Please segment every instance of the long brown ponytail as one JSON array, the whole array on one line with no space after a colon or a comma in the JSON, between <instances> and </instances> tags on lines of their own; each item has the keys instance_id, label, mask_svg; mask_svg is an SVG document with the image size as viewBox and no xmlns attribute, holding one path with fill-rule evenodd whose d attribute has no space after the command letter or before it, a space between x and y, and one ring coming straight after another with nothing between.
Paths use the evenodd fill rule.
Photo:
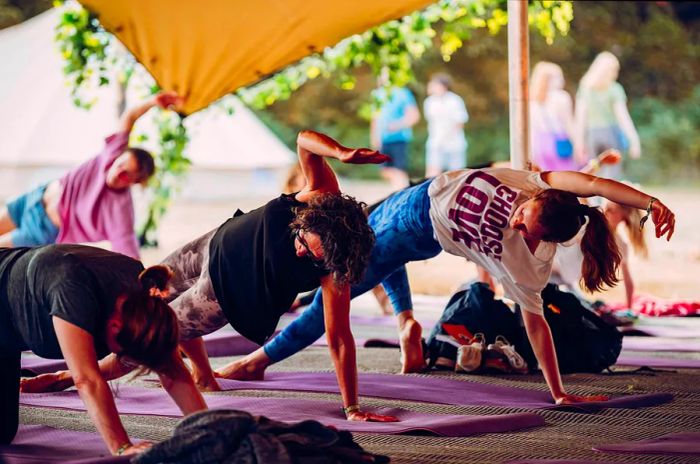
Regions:
<instances>
[{"instance_id":1,"label":"long brown ponytail","mask_svg":"<svg viewBox=\"0 0 700 464\"><path fill-rule=\"evenodd\" d=\"M172 276L172 270L166 266L153 266L144 270L138 278L142 288L127 294L121 308L122 330L116 335L116 341L123 348L118 356L125 356L143 365L147 368L157 371L161 370L170 359L177 346L179 339L179 330L176 315L162 297L167 288L168 282Z\"/></svg>"},{"instance_id":2,"label":"long brown ponytail","mask_svg":"<svg viewBox=\"0 0 700 464\"><path fill-rule=\"evenodd\" d=\"M582 281L584 288L591 292L601 290L605 285L613 286L618 282L617 271L621 261L621 256L613 234L603 213L596 207L591 207L581 204L576 196L570 192L554 189L547 189L537 194L534 199L542 204L538 221L545 231L542 240L559 243L571 240L578 232L585 222L587 216L588 222L584 235L581 241L581 249L583 254L582 275Z\"/></svg>"},{"instance_id":3,"label":"long brown ponytail","mask_svg":"<svg viewBox=\"0 0 700 464\"><path fill-rule=\"evenodd\" d=\"M581 249L583 253L582 274L582 280L585 288L590 292L602 290L604 286L614 287L618 281L617 271L622 258L612 231L604 215L599 208L580 205L581 212L589 218L587 227L581 242Z\"/></svg>"}]
</instances>

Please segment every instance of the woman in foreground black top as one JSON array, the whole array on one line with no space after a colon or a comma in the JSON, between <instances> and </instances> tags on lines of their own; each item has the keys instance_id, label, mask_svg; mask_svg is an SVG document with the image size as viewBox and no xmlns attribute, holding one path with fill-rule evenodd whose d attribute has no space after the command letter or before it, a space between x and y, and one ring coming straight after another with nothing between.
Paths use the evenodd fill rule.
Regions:
<instances>
[{"instance_id":1,"label":"woman in foreground black top","mask_svg":"<svg viewBox=\"0 0 700 464\"><path fill-rule=\"evenodd\" d=\"M20 388L20 355L22 350L30 350L42 357L66 360L69 371L89 414L112 454L134 454L148 447L150 443L132 444L121 422L109 386L101 375L97 360L113 352L115 364L136 364L156 372L165 388L185 415L207 407L177 351L178 326L175 314L157 293L166 288L171 272L166 266L157 266L144 270L140 262L128 257L97 248L78 245L51 245L38 248L0 248L0 444L11 444L18 428L18 395Z\"/></svg>"},{"instance_id":2,"label":"woman in foreground black top","mask_svg":"<svg viewBox=\"0 0 700 464\"><path fill-rule=\"evenodd\" d=\"M336 176L324 158L334 158L348 164L383 163L388 157L368 148L351 149L322 134L303 130L297 139L299 161L306 180L304 189L295 194L285 194L248 213L237 212L219 227L174 252L162 262L176 271L169 302L178 317L181 347L192 362L194 380L202 390L219 390L201 337L230 323L240 334L261 345L273 334L281 316L288 311L298 294L320 286L325 306L325 329L343 400L344 411L348 420L392 421L397 419L361 411L358 406L357 375L355 345L349 323L350 285L362 280L374 243L374 235L369 225L362 205L349 196L341 194ZM28 388L34 391L62 389L70 385L70 373L62 372L38 377ZM124 375L129 369L115 362L113 356L105 360L103 373L108 379ZM223 378L232 364L217 372Z\"/></svg>"}]
</instances>

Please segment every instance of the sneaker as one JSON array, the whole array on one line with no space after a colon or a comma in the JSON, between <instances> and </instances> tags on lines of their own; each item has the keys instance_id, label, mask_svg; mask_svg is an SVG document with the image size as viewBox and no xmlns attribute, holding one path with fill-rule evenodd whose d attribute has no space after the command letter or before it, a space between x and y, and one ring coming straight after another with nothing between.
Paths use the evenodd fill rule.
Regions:
<instances>
[{"instance_id":1,"label":"sneaker","mask_svg":"<svg viewBox=\"0 0 700 464\"><path fill-rule=\"evenodd\" d=\"M477 333L470 344L459 346L457 353L457 360L455 368L455 372L473 372L477 370L481 367L483 354L486 345L483 333Z\"/></svg>"},{"instance_id":2,"label":"sneaker","mask_svg":"<svg viewBox=\"0 0 700 464\"><path fill-rule=\"evenodd\" d=\"M495 350L493 344L490 344L485 351L483 357L483 365L485 370L508 374L513 372L507 357L502 352Z\"/></svg>"},{"instance_id":3,"label":"sneaker","mask_svg":"<svg viewBox=\"0 0 700 464\"><path fill-rule=\"evenodd\" d=\"M511 371L520 374L527 374L529 371L526 361L522 357L515 349L515 347L508 342L506 338L499 334L496 338L495 343L489 344L487 350L494 353L497 353L501 356L495 356L489 359L496 359L500 358L506 361ZM500 361L493 361L491 362L496 365L490 367L496 368L500 367Z\"/></svg>"}]
</instances>

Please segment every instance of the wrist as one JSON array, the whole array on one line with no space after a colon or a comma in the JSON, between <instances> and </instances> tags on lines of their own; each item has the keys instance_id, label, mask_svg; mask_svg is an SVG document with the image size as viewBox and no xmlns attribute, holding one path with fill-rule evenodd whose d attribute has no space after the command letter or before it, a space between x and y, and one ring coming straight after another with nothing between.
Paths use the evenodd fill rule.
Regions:
<instances>
[{"instance_id":1,"label":"wrist","mask_svg":"<svg viewBox=\"0 0 700 464\"><path fill-rule=\"evenodd\" d=\"M129 449L132 445L129 441L123 443L118 447L114 450L112 454L116 456L122 456L125 451Z\"/></svg>"},{"instance_id":2,"label":"wrist","mask_svg":"<svg viewBox=\"0 0 700 464\"><path fill-rule=\"evenodd\" d=\"M650 212L656 210L658 210L662 208L662 204L661 202L658 198L652 197L651 197L648 204L647 210Z\"/></svg>"},{"instance_id":3,"label":"wrist","mask_svg":"<svg viewBox=\"0 0 700 464\"><path fill-rule=\"evenodd\" d=\"M343 407L342 410L346 417L347 418L348 418L353 414L360 411L360 405L356 403L351 405Z\"/></svg>"}]
</instances>

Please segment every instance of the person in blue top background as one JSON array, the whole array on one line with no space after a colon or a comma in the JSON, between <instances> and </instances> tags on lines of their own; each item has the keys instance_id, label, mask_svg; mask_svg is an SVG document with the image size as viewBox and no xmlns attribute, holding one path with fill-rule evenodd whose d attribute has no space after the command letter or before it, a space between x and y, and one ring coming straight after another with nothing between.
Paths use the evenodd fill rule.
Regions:
<instances>
[{"instance_id":1,"label":"person in blue top background","mask_svg":"<svg viewBox=\"0 0 700 464\"><path fill-rule=\"evenodd\" d=\"M387 91L384 85L387 79L387 74L384 70L378 80L378 88L373 95L383 103L381 107L371 120L370 139L371 147L391 157L390 161L381 166L381 174L384 179L388 180L394 189L400 189L408 186L408 147L413 137L412 128L420 119L420 114L414 96L407 87L393 87Z\"/></svg>"}]
</instances>

